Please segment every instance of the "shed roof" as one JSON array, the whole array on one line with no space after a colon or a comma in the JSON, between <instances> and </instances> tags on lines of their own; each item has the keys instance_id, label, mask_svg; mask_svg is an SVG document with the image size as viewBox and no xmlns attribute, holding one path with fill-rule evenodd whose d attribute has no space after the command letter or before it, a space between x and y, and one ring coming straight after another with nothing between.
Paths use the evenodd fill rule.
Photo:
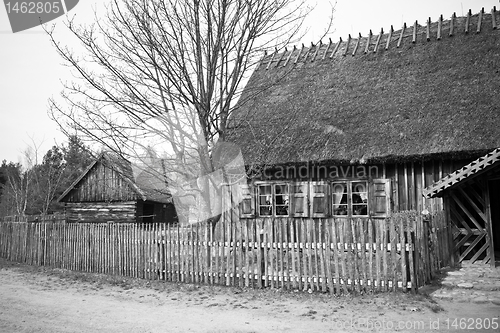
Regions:
<instances>
[{"instance_id":1,"label":"shed roof","mask_svg":"<svg viewBox=\"0 0 500 333\"><path fill-rule=\"evenodd\" d=\"M361 163L434 158L438 156L452 158L477 157L500 146L500 31L496 29L500 16L496 9L490 12L420 24L416 23L397 31L390 30L373 35L291 49L283 52L266 55L252 75L231 118L227 139L241 147L246 164L261 164L270 165L309 162Z\"/></svg>"},{"instance_id":2,"label":"shed roof","mask_svg":"<svg viewBox=\"0 0 500 333\"><path fill-rule=\"evenodd\" d=\"M433 184L424 189L423 192L424 197L431 198L442 195L442 192L459 184L464 181L468 180L485 172L500 164L500 147L491 152L475 160L469 164L444 177Z\"/></svg>"}]
</instances>

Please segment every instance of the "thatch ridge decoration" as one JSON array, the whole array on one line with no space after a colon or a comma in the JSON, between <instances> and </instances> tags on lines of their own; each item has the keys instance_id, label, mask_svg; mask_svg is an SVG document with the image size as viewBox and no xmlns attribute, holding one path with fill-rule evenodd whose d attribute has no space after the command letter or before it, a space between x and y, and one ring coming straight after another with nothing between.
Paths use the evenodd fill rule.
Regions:
<instances>
[{"instance_id":1,"label":"thatch ridge decoration","mask_svg":"<svg viewBox=\"0 0 500 333\"><path fill-rule=\"evenodd\" d=\"M465 166L448 175L437 181L423 190L423 196L427 198L432 198L438 196L443 191L470 177L475 176L489 169L493 165L500 162L500 148L496 148L495 150L477 159Z\"/></svg>"},{"instance_id":2,"label":"thatch ridge decoration","mask_svg":"<svg viewBox=\"0 0 500 333\"><path fill-rule=\"evenodd\" d=\"M448 37L452 37L461 31L466 34L470 33L471 27L476 26L476 34L479 34L486 23L491 23L491 28L497 30L496 5L487 15L483 7L479 13L473 15L470 9L465 17L457 17L455 12L449 20L443 20L442 14L435 23L429 18L424 26L419 25L417 20L413 23L413 29L408 31L406 22L399 31L394 31L392 24L386 35L382 27L375 43L373 40L373 34L371 29L365 38L360 32L358 38L353 38L350 33L345 43L340 37L333 50L329 55L329 59L334 59L337 52L341 49L340 54L345 57L349 52L353 57L359 54L366 54L370 53L375 54L390 50L392 44L396 43L396 48L401 48L407 39L413 44L418 44L420 36L424 39L429 42L442 40L445 29L449 29ZM324 43L320 41L316 44L312 43L308 48L303 43L301 49L294 46L290 51L286 48L281 52L276 49L270 54L265 53L261 61L265 69L277 68L280 63L285 59L283 66L279 67L284 67L290 64L290 59L294 57L293 65L300 63L306 62L311 54L310 62L314 62L325 60L329 51L334 43L330 38L328 43ZM355 42L353 52L349 51L352 42ZM380 49L379 45L385 40L385 47ZM364 47L362 52L358 52L363 45ZM373 52L369 52L373 45ZM399 36L395 40L394 36ZM319 53L323 56L318 57Z\"/></svg>"}]
</instances>

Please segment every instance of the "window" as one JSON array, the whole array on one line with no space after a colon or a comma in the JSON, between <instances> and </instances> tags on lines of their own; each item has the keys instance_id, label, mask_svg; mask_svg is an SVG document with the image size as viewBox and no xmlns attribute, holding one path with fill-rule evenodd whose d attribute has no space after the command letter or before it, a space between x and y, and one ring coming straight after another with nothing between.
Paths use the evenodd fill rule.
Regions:
<instances>
[{"instance_id":1,"label":"window","mask_svg":"<svg viewBox=\"0 0 500 333\"><path fill-rule=\"evenodd\" d=\"M260 184L257 188L258 190L257 197L258 212L260 216L289 216L289 202L290 184Z\"/></svg>"},{"instance_id":2,"label":"window","mask_svg":"<svg viewBox=\"0 0 500 333\"><path fill-rule=\"evenodd\" d=\"M344 181L342 182L334 182L332 186L333 216L368 216L368 181Z\"/></svg>"},{"instance_id":3,"label":"window","mask_svg":"<svg viewBox=\"0 0 500 333\"><path fill-rule=\"evenodd\" d=\"M369 217L382 218L387 216L390 208L390 181L386 179L380 179L358 180L346 180L330 182L325 181L281 182L257 182L252 186L242 185L242 200L240 204L240 216L244 218L251 218L257 215L263 217L267 216L284 217L290 216L297 217L308 217L319 218L331 216L338 217Z\"/></svg>"}]
</instances>

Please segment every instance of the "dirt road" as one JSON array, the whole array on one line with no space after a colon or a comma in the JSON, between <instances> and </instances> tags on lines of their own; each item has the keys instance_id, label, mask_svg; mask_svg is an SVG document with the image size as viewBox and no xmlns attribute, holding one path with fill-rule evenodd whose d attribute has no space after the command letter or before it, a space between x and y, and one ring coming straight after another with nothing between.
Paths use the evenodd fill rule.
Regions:
<instances>
[{"instance_id":1,"label":"dirt road","mask_svg":"<svg viewBox=\"0 0 500 333\"><path fill-rule=\"evenodd\" d=\"M495 331L491 325L499 322L500 307L490 303L470 305L466 303L438 302L420 295L390 294L333 297L329 295L267 290L243 290L232 288L186 285L88 274L16 264L0 259L0 332L331 332L385 332L389 331L406 332L460 332L460 318L471 318L484 329L475 331ZM484 328L489 320L490 330Z\"/></svg>"}]
</instances>

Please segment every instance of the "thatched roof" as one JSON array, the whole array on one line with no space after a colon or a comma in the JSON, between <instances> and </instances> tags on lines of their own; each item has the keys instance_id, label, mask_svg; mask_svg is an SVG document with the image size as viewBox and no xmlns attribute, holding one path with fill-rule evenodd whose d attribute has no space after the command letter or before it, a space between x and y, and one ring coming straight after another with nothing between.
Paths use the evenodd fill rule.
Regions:
<instances>
[{"instance_id":1,"label":"thatched roof","mask_svg":"<svg viewBox=\"0 0 500 333\"><path fill-rule=\"evenodd\" d=\"M464 17L438 22L412 25L398 31L386 31L381 34L294 49L265 56L251 77L231 118L228 140L240 145L246 164L274 164L333 161L339 163L360 163L441 157L455 158L477 156L500 146L500 31L495 28L500 22L500 12L491 12Z\"/></svg>"}]
</instances>

